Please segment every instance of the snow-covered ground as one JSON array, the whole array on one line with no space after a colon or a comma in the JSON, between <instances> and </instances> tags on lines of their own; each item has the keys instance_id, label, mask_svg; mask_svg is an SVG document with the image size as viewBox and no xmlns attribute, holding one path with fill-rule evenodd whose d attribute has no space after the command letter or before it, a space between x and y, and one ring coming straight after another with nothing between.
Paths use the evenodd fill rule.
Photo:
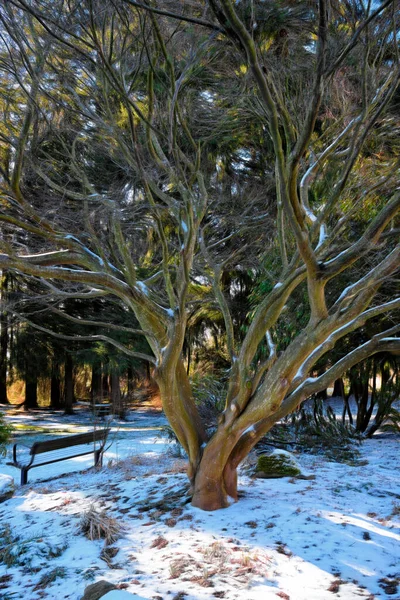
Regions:
<instances>
[{"instance_id":1,"label":"snow-covered ground","mask_svg":"<svg viewBox=\"0 0 400 600\"><path fill-rule=\"evenodd\" d=\"M128 591L153 600L211 600L215 598L250 600L290 599L297 600L400 598L400 483L398 474L400 439L394 436L378 436L362 444L359 466L328 462L322 456L298 455L297 459L305 472L315 475L315 480L289 479L252 479L243 473L240 478L241 500L224 510L208 514L183 503L187 485L183 460L169 456L162 439L156 438L157 429L163 422L163 416L139 414L125 426L121 424L102 470L96 472L92 470L59 476L65 469L65 463L51 465L44 474L32 469L29 485L16 489L15 496L0 505L0 542L7 565L0 562L0 596L3 600L80 599L86 586L95 581L105 579ZM123 528L118 539L107 547L102 540L88 540L80 529L82 515L90 509L116 519ZM13 474L18 484L18 471L0 462L0 473ZM73 423L75 431L86 425Z\"/></svg>"}]
</instances>

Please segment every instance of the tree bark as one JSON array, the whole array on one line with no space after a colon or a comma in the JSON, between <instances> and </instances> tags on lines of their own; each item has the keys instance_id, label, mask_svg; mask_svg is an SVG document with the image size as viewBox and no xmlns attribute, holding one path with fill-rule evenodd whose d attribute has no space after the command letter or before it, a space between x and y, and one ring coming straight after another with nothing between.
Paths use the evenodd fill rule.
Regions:
<instances>
[{"instance_id":1,"label":"tree bark","mask_svg":"<svg viewBox=\"0 0 400 600\"><path fill-rule=\"evenodd\" d=\"M199 464L193 479L193 492L192 505L207 511L211 511L227 507L235 501L237 501L238 496L237 491L237 466L231 460L231 453L238 440L237 434L232 433L220 426L219 430L215 434L205 448Z\"/></svg>"},{"instance_id":2,"label":"tree bark","mask_svg":"<svg viewBox=\"0 0 400 600\"><path fill-rule=\"evenodd\" d=\"M121 397L119 377L119 373L114 369L111 374L111 397L112 401L113 413L117 415L121 418L123 418L124 414L123 408L121 404Z\"/></svg>"},{"instance_id":3,"label":"tree bark","mask_svg":"<svg viewBox=\"0 0 400 600\"><path fill-rule=\"evenodd\" d=\"M31 375L26 378L25 387L25 397L24 406L25 410L28 410L38 408L37 397L37 375Z\"/></svg>"},{"instance_id":4,"label":"tree bark","mask_svg":"<svg viewBox=\"0 0 400 600\"><path fill-rule=\"evenodd\" d=\"M61 402L61 385L59 364L53 360L52 365L51 381L50 398L50 405L52 409L59 409Z\"/></svg>"},{"instance_id":5,"label":"tree bark","mask_svg":"<svg viewBox=\"0 0 400 600\"><path fill-rule=\"evenodd\" d=\"M72 356L67 353L65 363L65 387L64 385L65 393L64 404L65 410L65 414L73 414L74 391L73 368L73 363Z\"/></svg>"},{"instance_id":6,"label":"tree bark","mask_svg":"<svg viewBox=\"0 0 400 600\"><path fill-rule=\"evenodd\" d=\"M332 396L333 398L338 397L344 397L344 386L342 378L340 378L335 380L333 388Z\"/></svg>"},{"instance_id":7,"label":"tree bark","mask_svg":"<svg viewBox=\"0 0 400 600\"><path fill-rule=\"evenodd\" d=\"M208 459L201 461L195 476L193 491L192 505L206 511L212 511L227 507L238 500L237 483L237 469L229 462L224 466L220 464L209 464Z\"/></svg>"},{"instance_id":8,"label":"tree bark","mask_svg":"<svg viewBox=\"0 0 400 600\"><path fill-rule=\"evenodd\" d=\"M107 373L103 373L102 378L102 390L101 388L102 393L102 397L108 398L110 393L109 379L109 375Z\"/></svg>"},{"instance_id":9,"label":"tree bark","mask_svg":"<svg viewBox=\"0 0 400 600\"><path fill-rule=\"evenodd\" d=\"M127 369L127 389L129 398L131 398L133 393L134 387L134 373L133 369L130 365Z\"/></svg>"},{"instance_id":10,"label":"tree bark","mask_svg":"<svg viewBox=\"0 0 400 600\"><path fill-rule=\"evenodd\" d=\"M91 399L92 403L96 403L101 396L102 385L102 381L101 364L99 363L94 363L92 366L91 389Z\"/></svg>"},{"instance_id":11,"label":"tree bark","mask_svg":"<svg viewBox=\"0 0 400 600\"><path fill-rule=\"evenodd\" d=\"M7 393L7 367L8 345L8 322L7 313L4 309L7 290L7 275L4 271L1 278L0 291L0 365L0 404L9 404Z\"/></svg>"}]
</instances>

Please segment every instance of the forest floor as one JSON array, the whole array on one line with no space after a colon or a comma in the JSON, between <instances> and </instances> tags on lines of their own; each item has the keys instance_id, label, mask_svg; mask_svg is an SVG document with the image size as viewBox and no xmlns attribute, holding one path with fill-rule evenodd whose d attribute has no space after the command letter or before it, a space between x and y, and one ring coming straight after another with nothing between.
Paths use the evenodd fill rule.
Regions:
<instances>
[{"instance_id":1,"label":"forest floor","mask_svg":"<svg viewBox=\"0 0 400 600\"><path fill-rule=\"evenodd\" d=\"M317 600L400 599L400 485L399 476L400 436L378 435L362 444L358 460L348 464L331 462L322 456L303 453L296 457L304 472L316 479L253 479L244 466L239 478L240 500L229 508L211 513L203 512L187 503L187 482L184 459L172 456L165 438L160 437L160 429L165 422L163 415L150 410L135 410L126 422L113 423L112 442L101 470L85 469L90 463L71 461L34 469L30 472L28 485L16 488L14 496L0 505L0 596L1 600L80 599L87 585L103 579L150 600L237 600ZM13 413L7 417L12 423L22 423L24 442L33 441L51 435L88 430L93 425L84 411L69 417L40 411L32 415ZM87 539L88 524L99 528L112 539ZM12 475L18 485L19 472L0 458L0 473Z\"/></svg>"}]
</instances>

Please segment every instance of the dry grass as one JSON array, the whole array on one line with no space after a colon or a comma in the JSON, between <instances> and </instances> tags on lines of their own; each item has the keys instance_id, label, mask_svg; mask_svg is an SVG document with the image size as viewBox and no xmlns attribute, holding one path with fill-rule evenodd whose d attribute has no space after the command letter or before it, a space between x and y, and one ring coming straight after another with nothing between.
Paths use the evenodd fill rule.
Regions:
<instances>
[{"instance_id":1,"label":"dry grass","mask_svg":"<svg viewBox=\"0 0 400 600\"><path fill-rule=\"evenodd\" d=\"M106 545L114 543L120 536L123 530L122 526L117 519L109 516L105 510L99 511L93 504L83 515L80 522L79 529L88 539L95 540L104 539Z\"/></svg>"},{"instance_id":2,"label":"dry grass","mask_svg":"<svg viewBox=\"0 0 400 600\"><path fill-rule=\"evenodd\" d=\"M167 539L162 536L158 536L152 543L150 547L153 548L160 549L165 548L168 544L169 543Z\"/></svg>"},{"instance_id":3,"label":"dry grass","mask_svg":"<svg viewBox=\"0 0 400 600\"><path fill-rule=\"evenodd\" d=\"M221 567L227 563L230 553L229 549L221 542L215 540L210 546L206 547L203 551L204 558L206 562L211 563L216 566Z\"/></svg>"}]
</instances>

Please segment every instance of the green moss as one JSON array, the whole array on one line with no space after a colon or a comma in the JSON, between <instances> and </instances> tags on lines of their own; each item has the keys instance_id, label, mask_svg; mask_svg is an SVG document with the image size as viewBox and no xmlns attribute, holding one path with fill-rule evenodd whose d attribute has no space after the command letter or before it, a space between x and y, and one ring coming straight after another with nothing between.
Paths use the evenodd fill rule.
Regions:
<instances>
[{"instance_id":1,"label":"green moss","mask_svg":"<svg viewBox=\"0 0 400 600\"><path fill-rule=\"evenodd\" d=\"M283 454L273 454L271 455L261 455L258 459L256 470L258 473L262 473L271 477L277 477L296 476L301 474L300 470L296 465L294 460L289 455Z\"/></svg>"}]
</instances>

